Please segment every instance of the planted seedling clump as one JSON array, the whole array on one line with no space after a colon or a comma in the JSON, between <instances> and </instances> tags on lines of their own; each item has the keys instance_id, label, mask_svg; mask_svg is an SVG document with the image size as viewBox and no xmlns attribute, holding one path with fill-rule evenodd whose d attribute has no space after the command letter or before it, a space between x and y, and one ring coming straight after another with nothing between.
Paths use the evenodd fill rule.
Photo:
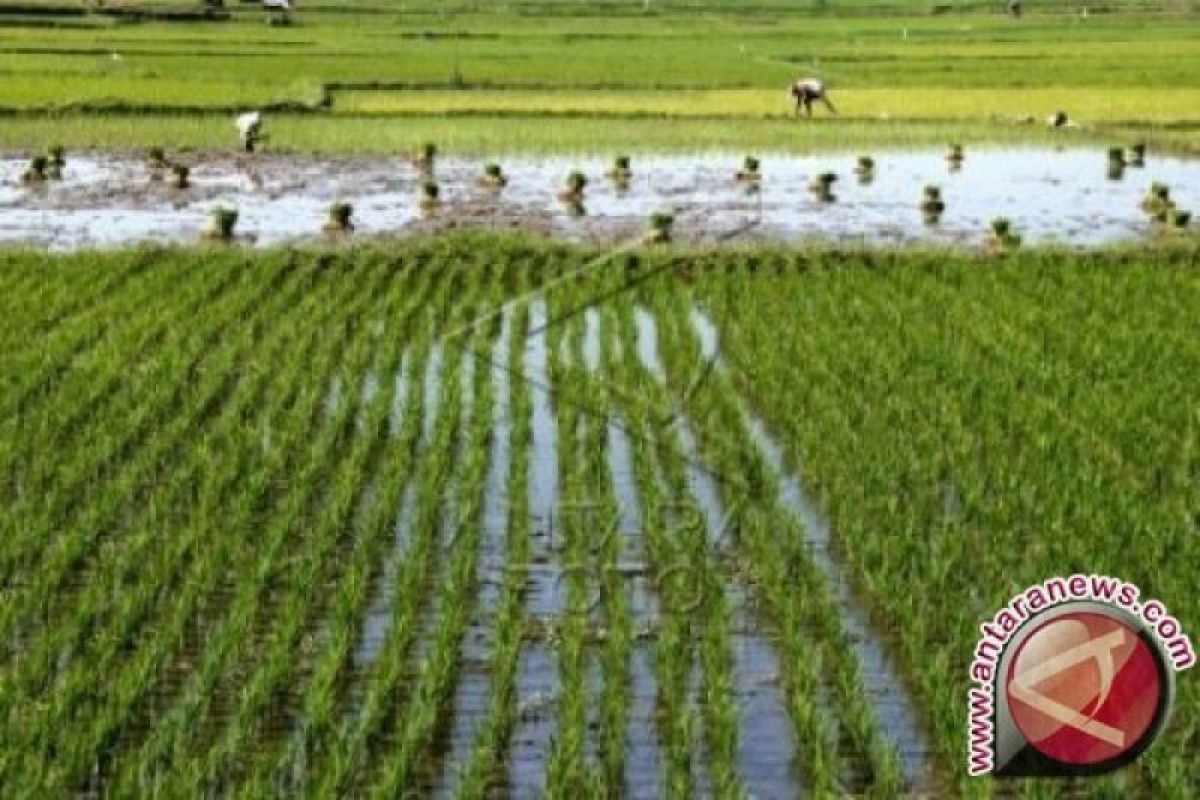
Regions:
<instances>
[{"instance_id":1,"label":"planted seedling clump","mask_svg":"<svg viewBox=\"0 0 1200 800\"><path fill-rule=\"evenodd\" d=\"M190 168L186 165L182 164L173 164L171 167L171 187L178 189L185 189L189 187Z\"/></svg>"},{"instance_id":2,"label":"planted seedling clump","mask_svg":"<svg viewBox=\"0 0 1200 800\"><path fill-rule=\"evenodd\" d=\"M1144 167L1145 163L1146 147L1144 142L1139 142L1132 145L1129 149L1129 156L1127 162L1129 166L1136 167Z\"/></svg>"},{"instance_id":3,"label":"planted seedling clump","mask_svg":"<svg viewBox=\"0 0 1200 800\"><path fill-rule=\"evenodd\" d=\"M328 217L323 229L326 233L339 234L350 233L355 229L351 219L354 208L347 202L335 202L328 208Z\"/></svg>"},{"instance_id":4,"label":"planted seedling clump","mask_svg":"<svg viewBox=\"0 0 1200 800\"><path fill-rule=\"evenodd\" d=\"M413 158L414 165L426 172L431 171L434 167L437 154L437 148L435 144L431 142L426 142Z\"/></svg>"},{"instance_id":5,"label":"planted seedling clump","mask_svg":"<svg viewBox=\"0 0 1200 800\"><path fill-rule=\"evenodd\" d=\"M1022 241L1020 235L1014 231L1010 219L999 217L992 220L990 234L987 241L988 249L997 253L1004 253L1018 248Z\"/></svg>"},{"instance_id":6,"label":"planted seedling clump","mask_svg":"<svg viewBox=\"0 0 1200 800\"><path fill-rule=\"evenodd\" d=\"M674 215L667 212L656 212L649 217L649 227L645 239L646 243L669 243L672 238L672 229L674 221Z\"/></svg>"},{"instance_id":7,"label":"planted seedling clump","mask_svg":"<svg viewBox=\"0 0 1200 800\"><path fill-rule=\"evenodd\" d=\"M439 185L435 181L429 180L422 183L421 189L420 208L427 213L437 209L441 205Z\"/></svg>"},{"instance_id":8,"label":"planted seedling clump","mask_svg":"<svg viewBox=\"0 0 1200 800\"><path fill-rule=\"evenodd\" d=\"M487 163L484 168L484 173L479 180L479 185L485 188L499 189L508 184L508 178L503 173L501 166L497 163Z\"/></svg>"},{"instance_id":9,"label":"planted seedling clump","mask_svg":"<svg viewBox=\"0 0 1200 800\"><path fill-rule=\"evenodd\" d=\"M48 173L49 159L44 155L33 156L21 177L22 182L27 183L41 183L48 179Z\"/></svg>"},{"instance_id":10,"label":"planted seedling clump","mask_svg":"<svg viewBox=\"0 0 1200 800\"><path fill-rule=\"evenodd\" d=\"M760 163L759 159L753 156L745 156L742 169L736 173L736 180L744 182L757 182L761 180Z\"/></svg>"},{"instance_id":11,"label":"planted seedling clump","mask_svg":"<svg viewBox=\"0 0 1200 800\"><path fill-rule=\"evenodd\" d=\"M168 163L164 149L156 146L148 149L146 158L148 166L152 169L167 169Z\"/></svg>"},{"instance_id":12,"label":"planted seedling clump","mask_svg":"<svg viewBox=\"0 0 1200 800\"><path fill-rule=\"evenodd\" d=\"M48 178L58 180L62 178L63 170L66 164L65 157L65 148L60 145L56 145L49 148L47 152L47 161L46 174Z\"/></svg>"},{"instance_id":13,"label":"planted seedling clump","mask_svg":"<svg viewBox=\"0 0 1200 800\"><path fill-rule=\"evenodd\" d=\"M1146 197L1142 201L1141 207L1147 213L1153 216L1159 216L1174 208L1174 203L1171 199L1169 187L1159 182L1153 182Z\"/></svg>"},{"instance_id":14,"label":"planted seedling clump","mask_svg":"<svg viewBox=\"0 0 1200 800\"><path fill-rule=\"evenodd\" d=\"M869 156L860 156L857 161L854 171L860 183L864 184L868 184L874 179L875 173L875 162L873 158Z\"/></svg>"},{"instance_id":15,"label":"planted seedling clump","mask_svg":"<svg viewBox=\"0 0 1200 800\"><path fill-rule=\"evenodd\" d=\"M582 202L584 195L584 190L587 184L587 178L581 171L571 171L567 177L565 188L559 194L559 198L563 201L569 203L578 203Z\"/></svg>"},{"instance_id":16,"label":"planted seedling clump","mask_svg":"<svg viewBox=\"0 0 1200 800\"><path fill-rule=\"evenodd\" d=\"M946 158L952 168L960 167L965 159L965 153L962 145L956 143L950 145L947 153Z\"/></svg>"},{"instance_id":17,"label":"planted seedling clump","mask_svg":"<svg viewBox=\"0 0 1200 800\"><path fill-rule=\"evenodd\" d=\"M813 194L816 199L822 202L832 202L836 199L832 192L832 188L838 179L837 174L830 172L826 172L817 175L809 185L809 189Z\"/></svg>"},{"instance_id":18,"label":"planted seedling clump","mask_svg":"<svg viewBox=\"0 0 1200 800\"><path fill-rule=\"evenodd\" d=\"M606 173L606 177L618 183L628 182L632 176L631 165L631 161L628 155L616 156L613 166Z\"/></svg>"},{"instance_id":19,"label":"planted seedling clump","mask_svg":"<svg viewBox=\"0 0 1200 800\"><path fill-rule=\"evenodd\" d=\"M938 222L945 209L945 204L942 198L940 188L932 185L928 185L924 187L920 208L925 218L926 224L934 224Z\"/></svg>"},{"instance_id":20,"label":"planted seedling clump","mask_svg":"<svg viewBox=\"0 0 1200 800\"><path fill-rule=\"evenodd\" d=\"M234 231L239 215L236 209L220 206L212 209L210 227L205 232L205 237L211 239L219 241L229 241L233 239Z\"/></svg>"}]
</instances>

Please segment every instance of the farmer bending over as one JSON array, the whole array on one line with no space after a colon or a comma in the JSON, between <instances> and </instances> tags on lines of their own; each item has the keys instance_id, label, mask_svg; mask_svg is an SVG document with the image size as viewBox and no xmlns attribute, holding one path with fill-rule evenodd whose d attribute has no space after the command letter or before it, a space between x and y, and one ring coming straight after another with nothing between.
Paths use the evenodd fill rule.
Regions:
<instances>
[{"instance_id":1,"label":"farmer bending over","mask_svg":"<svg viewBox=\"0 0 1200 800\"><path fill-rule=\"evenodd\" d=\"M236 119L235 124L246 152L254 152L256 142L262 138L261 130L262 120L260 112L256 111L239 115Z\"/></svg>"},{"instance_id":2,"label":"farmer bending over","mask_svg":"<svg viewBox=\"0 0 1200 800\"><path fill-rule=\"evenodd\" d=\"M798 117L802 105L807 116L812 117L812 104L819 100L828 108L831 113L836 114L836 109L828 98L823 82L819 79L813 78L804 78L793 83L790 89L790 93L794 98L796 103L795 112Z\"/></svg>"}]
</instances>

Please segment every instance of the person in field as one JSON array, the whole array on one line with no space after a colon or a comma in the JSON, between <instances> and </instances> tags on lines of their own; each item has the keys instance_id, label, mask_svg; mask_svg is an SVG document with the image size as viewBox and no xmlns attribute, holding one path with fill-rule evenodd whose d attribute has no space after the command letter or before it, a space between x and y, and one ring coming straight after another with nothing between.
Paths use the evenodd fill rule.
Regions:
<instances>
[{"instance_id":1,"label":"person in field","mask_svg":"<svg viewBox=\"0 0 1200 800\"><path fill-rule=\"evenodd\" d=\"M798 117L802 106L807 116L811 117L813 103L819 101L823 103L831 113L836 114L836 109L829 99L822 80L815 78L803 78L794 82L790 88L790 94L796 100L795 112Z\"/></svg>"},{"instance_id":2,"label":"person in field","mask_svg":"<svg viewBox=\"0 0 1200 800\"><path fill-rule=\"evenodd\" d=\"M234 122L246 152L254 152L255 145L261 137L262 119L261 113L257 111L240 114Z\"/></svg>"}]
</instances>

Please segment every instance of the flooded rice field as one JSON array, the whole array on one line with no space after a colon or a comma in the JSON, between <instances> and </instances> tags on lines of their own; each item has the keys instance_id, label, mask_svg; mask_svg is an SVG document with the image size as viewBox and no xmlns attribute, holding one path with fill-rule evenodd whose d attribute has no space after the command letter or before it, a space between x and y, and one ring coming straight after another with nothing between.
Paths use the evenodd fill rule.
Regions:
<instances>
[{"instance_id":1,"label":"flooded rice field","mask_svg":"<svg viewBox=\"0 0 1200 800\"><path fill-rule=\"evenodd\" d=\"M874 169L862 175L856 154L762 155L758 180L735 180L744 157L733 153L637 157L625 182L607 178L608 158L562 156L509 158L501 165L508 183L500 189L483 185L484 161L446 157L427 172L398 157L314 158L274 155L189 154L178 159L190 166L187 188L174 188L169 170L153 167L138 155L68 154L61 179L23 182L28 159L14 155L0 157L0 241L63 250L142 243L194 243L201 238L218 206L237 209L237 240L262 246L320 240L333 203L350 203L355 235L399 235L464 226L524 229L573 241L612 242L642 233L652 212L673 212L675 239L698 242L719 240L726 231L757 222L740 240L792 242L813 239L886 245L920 242L962 245L979 244L993 218L1007 217L1026 241L1088 246L1142 238L1156 230L1139 206L1154 181L1168 185L1179 208L1190 210L1200 202L1200 161L1150 154L1142 165L1110 170L1106 152L1099 148L968 149L961 161L949 160L943 151L874 152ZM945 210L932 222L920 208L925 186L939 187ZM576 202L560 199L569 173L578 169L588 180ZM825 172L837 175L828 195L818 197L809 186ZM422 209L423 186L432 180L439 187L436 205Z\"/></svg>"}]
</instances>

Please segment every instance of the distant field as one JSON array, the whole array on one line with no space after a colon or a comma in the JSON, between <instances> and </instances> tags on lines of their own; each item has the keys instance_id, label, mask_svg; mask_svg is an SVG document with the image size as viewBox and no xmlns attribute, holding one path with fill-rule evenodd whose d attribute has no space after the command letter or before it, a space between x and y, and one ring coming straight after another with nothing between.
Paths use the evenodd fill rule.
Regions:
<instances>
[{"instance_id":1,"label":"distant field","mask_svg":"<svg viewBox=\"0 0 1200 800\"><path fill-rule=\"evenodd\" d=\"M1200 40L1193 35L1198 18L1187 6L1129 5L1084 17L1078 7L1057 3L1016 21L983 6L948 4L943 14L921 4L741 4L665 5L652 3L471 5L449 11L426 4L359 6L346 3L303 5L290 27L267 27L255 5L230 4L226 20L168 22L105 16L47 2L0 9L0 147L37 148L56 140L71 146L140 146L182 131L170 144L210 148L230 146L229 113L248 106L274 109L272 148L337 151L388 150L438 136L481 150L591 148L622 136L624 149L750 146L812 147L829 140L927 142L924 121L953 121L967 140L1038 138L1039 131L1012 129L1012 123L1064 109L1099 138L1144 138L1174 149L1200 149ZM785 86L800 73L825 77L843 115L836 124L823 120L819 132L792 125ZM146 13L187 8L182 3L131 7ZM723 120L719 131L704 131L702 119ZM575 120L596 122L594 135ZM378 124L390 118L404 133Z\"/></svg>"}]
</instances>

